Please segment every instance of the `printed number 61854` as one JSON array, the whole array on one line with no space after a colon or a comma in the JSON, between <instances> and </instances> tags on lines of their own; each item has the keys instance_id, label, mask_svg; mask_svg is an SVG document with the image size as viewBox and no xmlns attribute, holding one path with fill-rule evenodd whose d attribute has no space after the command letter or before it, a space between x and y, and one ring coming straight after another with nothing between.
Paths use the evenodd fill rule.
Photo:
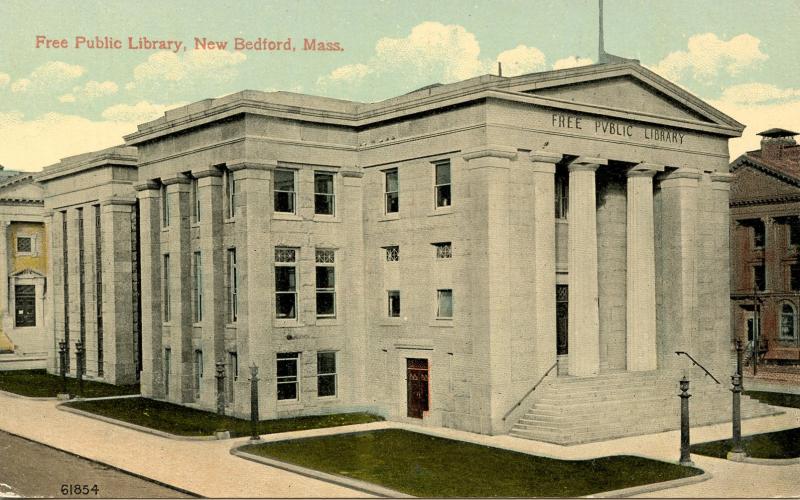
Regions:
<instances>
[{"instance_id":1,"label":"printed number 61854","mask_svg":"<svg viewBox=\"0 0 800 500\"><path fill-rule=\"evenodd\" d=\"M92 485L84 484L62 484L60 490L62 495L66 496L69 495L87 495L94 494L95 496L99 494L99 488L97 484Z\"/></svg>"}]
</instances>

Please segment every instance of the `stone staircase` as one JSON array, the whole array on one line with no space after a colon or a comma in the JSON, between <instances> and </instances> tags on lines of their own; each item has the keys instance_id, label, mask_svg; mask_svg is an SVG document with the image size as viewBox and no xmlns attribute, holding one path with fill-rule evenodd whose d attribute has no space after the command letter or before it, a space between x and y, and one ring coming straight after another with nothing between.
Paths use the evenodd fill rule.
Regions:
<instances>
[{"instance_id":1,"label":"stone staircase","mask_svg":"<svg viewBox=\"0 0 800 500\"><path fill-rule=\"evenodd\" d=\"M595 377L555 377L539 386L532 408L511 428L510 434L517 437L565 445L597 441L626 436L646 434L678 429L680 424L680 403L678 383L682 373L654 371L650 372L625 372L602 374ZM696 376L691 380L690 395L690 425L694 427L731 420L731 393L726 379L718 386L710 377ZM776 414L781 411L742 395L742 418L749 418Z\"/></svg>"}]
</instances>

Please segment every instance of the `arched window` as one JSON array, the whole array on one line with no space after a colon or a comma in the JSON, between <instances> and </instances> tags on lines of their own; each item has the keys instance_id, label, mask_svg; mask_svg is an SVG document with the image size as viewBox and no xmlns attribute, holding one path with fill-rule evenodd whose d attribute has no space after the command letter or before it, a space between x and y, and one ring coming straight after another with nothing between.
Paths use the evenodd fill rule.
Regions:
<instances>
[{"instance_id":1,"label":"arched window","mask_svg":"<svg viewBox=\"0 0 800 500\"><path fill-rule=\"evenodd\" d=\"M795 308L790 304L786 303L782 305L780 319L780 338L794 339L796 334L795 319Z\"/></svg>"}]
</instances>

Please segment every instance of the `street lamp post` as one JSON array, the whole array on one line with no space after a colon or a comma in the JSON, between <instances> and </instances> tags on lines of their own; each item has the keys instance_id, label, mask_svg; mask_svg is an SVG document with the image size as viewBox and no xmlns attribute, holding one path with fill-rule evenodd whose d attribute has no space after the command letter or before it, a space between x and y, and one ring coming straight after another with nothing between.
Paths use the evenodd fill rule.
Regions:
<instances>
[{"instance_id":1,"label":"street lamp post","mask_svg":"<svg viewBox=\"0 0 800 500\"><path fill-rule=\"evenodd\" d=\"M63 340L59 342L60 370L62 382L62 394L67 394L67 390L66 363L66 358L67 354L66 347L67 342Z\"/></svg>"},{"instance_id":2,"label":"street lamp post","mask_svg":"<svg viewBox=\"0 0 800 500\"><path fill-rule=\"evenodd\" d=\"M732 382L732 434L733 448L731 453L736 456L741 456L744 454L741 443L741 401L740 397L742 390L742 376L738 374L731 376Z\"/></svg>"},{"instance_id":3,"label":"street lamp post","mask_svg":"<svg viewBox=\"0 0 800 500\"><path fill-rule=\"evenodd\" d=\"M258 410L258 367L254 364L250 367L251 375L250 382L251 380L251 440L256 441L260 440L260 436L258 432L259 411Z\"/></svg>"},{"instance_id":4,"label":"street lamp post","mask_svg":"<svg viewBox=\"0 0 800 500\"><path fill-rule=\"evenodd\" d=\"M758 294L758 289L754 286L753 294L754 308L754 317L753 340L753 345L752 349L753 353L753 376L757 376L757 369L759 352L760 336L760 310L761 300Z\"/></svg>"},{"instance_id":5,"label":"street lamp post","mask_svg":"<svg viewBox=\"0 0 800 500\"><path fill-rule=\"evenodd\" d=\"M681 394L678 395L681 399L681 434L680 457L680 464L686 466L693 466L690 455L690 437L689 414L689 398L692 396L688 393L689 387L689 380L684 376L680 381L680 385Z\"/></svg>"},{"instance_id":6,"label":"street lamp post","mask_svg":"<svg viewBox=\"0 0 800 500\"><path fill-rule=\"evenodd\" d=\"M78 341L75 346L76 350L77 372L78 388L78 392L77 396L82 398L83 394L83 365L85 350L82 342Z\"/></svg>"}]
</instances>

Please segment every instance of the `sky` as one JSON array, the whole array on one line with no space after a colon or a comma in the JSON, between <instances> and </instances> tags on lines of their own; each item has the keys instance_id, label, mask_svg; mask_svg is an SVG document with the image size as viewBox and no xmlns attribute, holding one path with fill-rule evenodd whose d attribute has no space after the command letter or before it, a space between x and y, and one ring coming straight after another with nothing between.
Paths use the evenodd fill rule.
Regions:
<instances>
[{"instance_id":1,"label":"sky","mask_svg":"<svg viewBox=\"0 0 800 500\"><path fill-rule=\"evenodd\" d=\"M598 0L379 1L348 0L216 1L0 0L0 166L34 172L67 156L117 145L141 123L160 117L166 109L247 89L270 91L282 90L368 102L393 97L432 83L448 83L495 71L500 60L505 76L591 64L597 60ZM638 61L748 126L742 138L731 141L731 156L759 147L756 133L775 126L800 131L800 0L605 0L605 50ZM251 42L264 39L295 50L234 50L236 38ZM195 39L228 43L225 49L195 49ZM340 50L317 51L303 50L306 38ZM112 48L88 48L97 40L111 41ZM148 49L144 39L166 43ZM76 48L80 36L87 41Z\"/></svg>"}]
</instances>

